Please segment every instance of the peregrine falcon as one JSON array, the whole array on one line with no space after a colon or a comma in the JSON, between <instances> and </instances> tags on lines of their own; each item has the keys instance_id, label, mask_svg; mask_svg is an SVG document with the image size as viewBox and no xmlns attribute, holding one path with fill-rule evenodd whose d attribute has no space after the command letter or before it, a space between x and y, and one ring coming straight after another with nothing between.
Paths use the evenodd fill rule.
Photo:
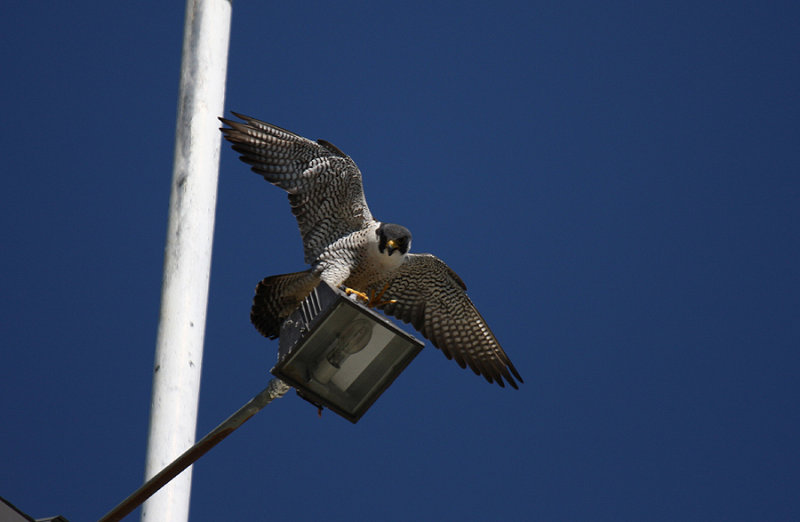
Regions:
<instances>
[{"instance_id":1,"label":"peregrine falcon","mask_svg":"<svg viewBox=\"0 0 800 522\"><path fill-rule=\"evenodd\" d=\"M465 292L466 286L462 279L441 260L430 254L409 254L412 236L409 230L401 225L376 221L371 214L364 196L361 173L353 160L334 145L324 140L312 141L281 128L247 116L233 113L241 121L219 118L226 126L220 129L241 159L269 182L287 191L292 211L297 220L303 241L305 262L312 268L305 271L268 277L258 284L251 312L251 321L261 334L273 339L278 336L280 325L321 280L335 288L344 287L347 292L361 296L369 305L412 325L450 359L454 359L463 368L469 367L488 381L504 387L504 380L514 388L524 381Z\"/></svg>"}]
</instances>

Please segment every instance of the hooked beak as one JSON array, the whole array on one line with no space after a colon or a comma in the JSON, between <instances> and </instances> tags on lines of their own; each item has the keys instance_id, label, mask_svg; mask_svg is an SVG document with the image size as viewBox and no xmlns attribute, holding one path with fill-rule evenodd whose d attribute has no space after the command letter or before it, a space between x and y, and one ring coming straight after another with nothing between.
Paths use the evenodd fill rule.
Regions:
<instances>
[{"instance_id":1,"label":"hooked beak","mask_svg":"<svg viewBox=\"0 0 800 522\"><path fill-rule=\"evenodd\" d=\"M392 255L394 251L398 249L398 245L396 241L394 240L390 240L386 243L388 255L390 256Z\"/></svg>"}]
</instances>

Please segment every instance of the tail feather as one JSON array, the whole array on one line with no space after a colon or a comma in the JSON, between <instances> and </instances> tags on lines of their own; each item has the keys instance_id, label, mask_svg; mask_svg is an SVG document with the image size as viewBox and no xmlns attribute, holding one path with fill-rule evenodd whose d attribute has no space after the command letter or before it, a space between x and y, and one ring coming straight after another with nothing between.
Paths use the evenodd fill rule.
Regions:
<instances>
[{"instance_id":1,"label":"tail feather","mask_svg":"<svg viewBox=\"0 0 800 522\"><path fill-rule=\"evenodd\" d=\"M273 339L278 337L282 323L319 282L319 278L308 271L271 276L264 279L257 285L250 316L252 323L263 336Z\"/></svg>"}]
</instances>

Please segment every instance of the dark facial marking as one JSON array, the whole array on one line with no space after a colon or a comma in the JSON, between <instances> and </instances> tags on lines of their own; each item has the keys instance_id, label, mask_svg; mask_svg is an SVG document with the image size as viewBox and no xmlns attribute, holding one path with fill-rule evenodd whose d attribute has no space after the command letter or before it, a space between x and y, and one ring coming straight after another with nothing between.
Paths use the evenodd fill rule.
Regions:
<instances>
[{"instance_id":1,"label":"dark facial marking","mask_svg":"<svg viewBox=\"0 0 800 522\"><path fill-rule=\"evenodd\" d=\"M382 253L388 249L388 255L391 255L397 249L402 254L408 253L411 237L411 232L406 228L398 224L384 223L375 231L379 239L379 251ZM387 244L391 240L395 241L397 248L394 248Z\"/></svg>"}]
</instances>

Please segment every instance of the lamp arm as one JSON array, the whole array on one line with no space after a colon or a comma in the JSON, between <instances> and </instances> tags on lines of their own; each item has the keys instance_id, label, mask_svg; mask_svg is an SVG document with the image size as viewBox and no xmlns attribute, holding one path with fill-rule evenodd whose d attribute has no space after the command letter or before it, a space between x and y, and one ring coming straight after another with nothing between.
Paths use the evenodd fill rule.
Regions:
<instances>
[{"instance_id":1,"label":"lamp arm","mask_svg":"<svg viewBox=\"0 0 800 522\"><path fill-rule=\"evenodd\" d=\"M281 398L291 387L279 379L273 377L267 387L255 396L242 407L168 465L161 471L150 479L122 502L101 518L99 522L117 522L129 514L171 480L201 457L236 429L276 398Z\"/></svg>"}]
</instances>

